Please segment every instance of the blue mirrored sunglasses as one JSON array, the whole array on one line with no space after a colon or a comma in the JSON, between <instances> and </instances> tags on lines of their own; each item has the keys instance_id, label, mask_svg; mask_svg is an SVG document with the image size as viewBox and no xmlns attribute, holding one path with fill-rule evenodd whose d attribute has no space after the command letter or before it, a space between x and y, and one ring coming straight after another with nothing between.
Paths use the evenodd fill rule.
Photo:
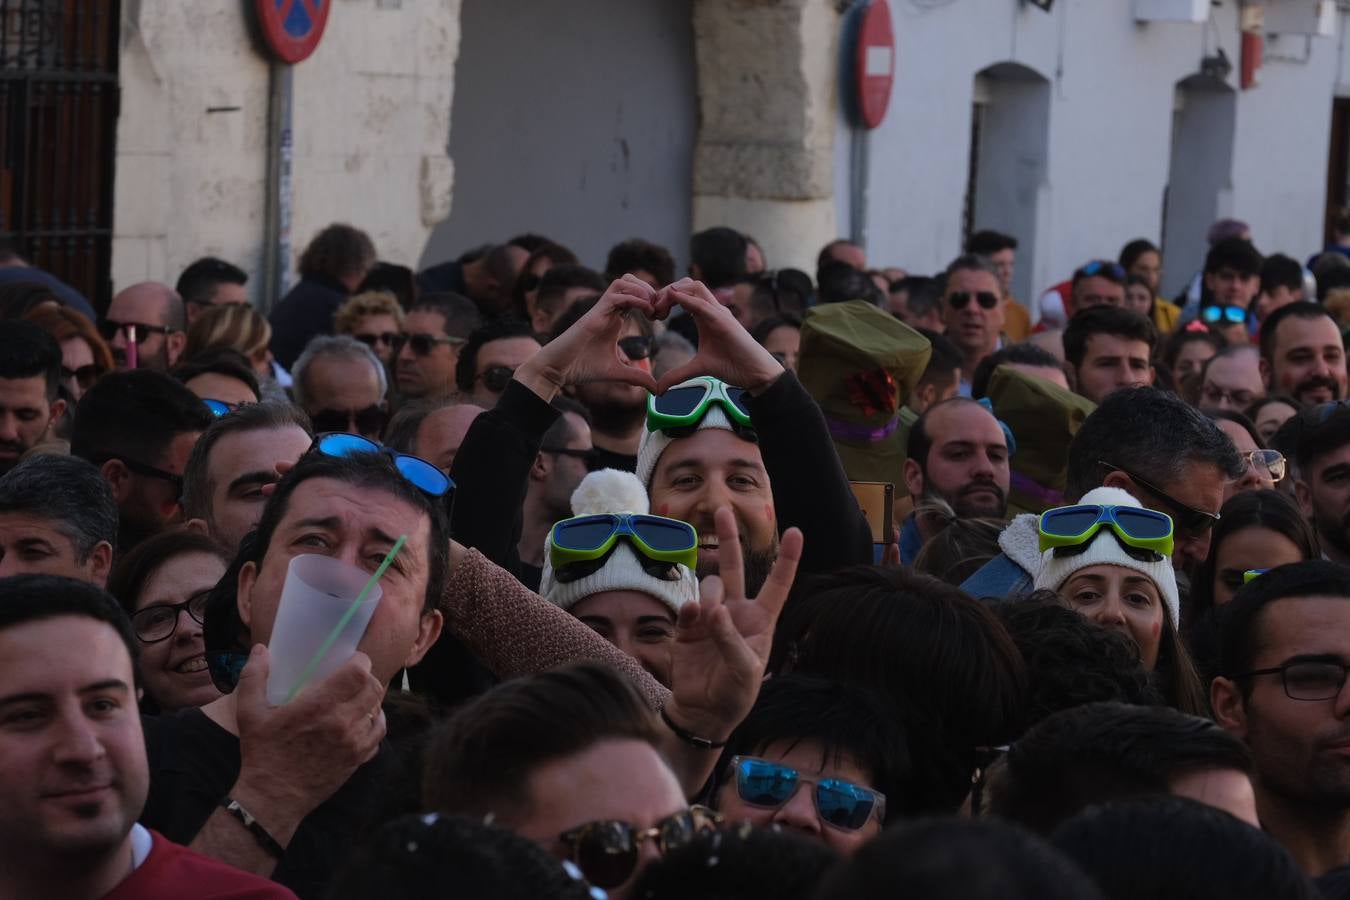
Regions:
<instances>
[{"instance_id":1,"label":"blue mirrored sunglasses","mask_svg":"<svg viewBox=\"0 0 1350 900\"><path fill-rule=\"evenodd\" d=\"M390 457L398 470L409 482L430 496L441 497L454 489L454 481L429 462L418 457L401 453L362 436L344 433L331 433L321 435L316 439L314 448L325 455L333 457L345 457L360 453L381 453Z\"/></svg>"}]
</instances>

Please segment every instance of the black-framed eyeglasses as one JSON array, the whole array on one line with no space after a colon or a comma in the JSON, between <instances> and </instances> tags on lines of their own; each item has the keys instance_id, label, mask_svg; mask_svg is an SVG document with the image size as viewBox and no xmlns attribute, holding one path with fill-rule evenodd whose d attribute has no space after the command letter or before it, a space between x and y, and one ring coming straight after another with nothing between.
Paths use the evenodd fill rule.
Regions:
<instances>
[{"instance_id":1,"label":"black-framed eyeglasses","mask_svg":"<svg viewBox=\"0 0 1350 900\"><path fill-rule=\"evenodd\" d=\"M642 335L619 338L618 343L619 348L629 360L648 359L651 355L655 339Z\"/></svg>"},{"instance_id":2,"label":"black-framed eyeglasses","mask_svg":"<svg viewBox=\"0 0 1350 900\"><path fill-rule=\"evenodd\" d=\"M1000 297L993 292L983 291L977 292L968 291L964 292L954 292L949 295L947 300L951 307L958 310L963 309L974 299L984 310L992 310L1000 303Z\"/></svg>"},{"instance_id":3,"label":"black-framed eyeglasses","mask_svg":"<svg viewBox=\"0 0 1350 900\"><path fill-rule=\"evenodd\" d=\"M137 345L144 343L148 338L150 334L168 334L175 330L166 326L149 324L137 322L125 322L109 319L103 319L98 326L99 332L105 339L110 341L114 339L118 332L128 328L134 329L134 340Z\"/></svg>"},{"instance_id":4,"label":"black-framed eyeglasses","mask_svg":"<svg viewBox=\"0 0 1350 900\"><path fill-rule=\"evenodd\" d=\"M569 457L581 460L588 463L597 458L597 453L595 448L582 449L542 446L539 452Z\"/></svg>"},{"instance_id":5,"label":"black-framed eyeglasses","mask_svg":"<svg viewBox=\"0 0 1350 900\"><path fill-rule=\"evenodd\" d=\"M389 347L397 346L401 341L402 335L397 332L381 332L379 333L369 333L365 334L357 333L351 335L357 340L364 344L373 348L379 344L383 344Z\"/></svg>"},{"instance_id":6,"label":"black-framed eyeglasses","mask_svg":"<svg viewBox=\"0 0 1350 900\"><path fill-rule=\"evenodd\" d=\"M151 465L119 455L111 454L94 457L94 462L99 465L114 460L118 461L130 471L138 475L166 481L173 485L177 492L175 496L181 495L183 488L183 477Z\"/></svg>"},{"instance_id":7,"label":"black-framed eyeglasses","mask_svg":"<svg viewBox=\"0 0 1350 900\"><path fill-rule=\"evenodd\" d=\"M1342 691L1350 668L1343 661L1335 659L1295 659L1280 666L1249 671L1231 676L1235 680L1277 674L1281 676L1285 693L1291 699L1303 701L1318 701L1336 698Z\"/></svg>"},{"instance_id":8,"label":"black-framed eyeglasses","mask_svg":"<svg viewBox=\"0 0 1350 900\"><path fill-rule=\"evenodd\" d=\"M332 432L351 432L363 435L381 434L388 420L388 413L377 404L359 410L351 411L328 409L318 410L310 417L313 431L317 434Z\"/></svg>"},{"instance_id":9,"label":"black-framed eyeglasses","mask_svg":"<svg viewBox=\"0 0 1350 900\"><path fill-rule=\"evenodd\" d=\"M1194 535L1204 534L1220 521L1220 515L1192 507L1176 499L1166 492L1127 469L1099 459L1098 465L1113 471L1118 471L1128 476L1131 480L1157 497L1167 508L1178 528Z\"/></svg>"},{"instance_id":10,"label":"black-framed eyeglasses","mask_svg":"<svg viewBox=\"0 0 1350 900\"><path fill-rule=\"evenodd\" d=\"M104 374L104 370L97 365L92 363L72 369L62 365L62 375L65 380L74 380L79 386L82 391L86 391Z\"/></svg>"},{"instance_id":11,"label":"black-framed eyeglasses","mask_svg":"<svg viewBox=\"0 0 1350 900\"><path fill-rule=\"evenodd\" d=\"M515 374L515 368L504 366L490 366L475 376L475 382L482 382L489 391L496 394L503 392Z\"/></svg>"},{"instance_id":12,"label":"black-framed eyeglasses","mask_svg":"<svg viewBox=\"0 0 1350 900\"><path fill-rule=\"evenodd\" d=\"M427 356L439 345L459 346L468 342L464 339L451 336L439 336L426 333L415 333L406 335L400 335L394 346L400 350L405 343L414 355L422 357Z\"/></svg>"},{"instance_id":13,"label":"black-framed eyeglasses","mask_svg":"<svg viewBox=\"0 0 1350 900\"><path fill-rule=\"evenodd\" d=\"M204 619L211 589L207 589L190 596L187 600L173 604L154 604L137 611L130 617L135 635L141 643L149 644L160 642L169 638L176 632L180 611L186 610L191 618L199 625L204 625Z\"/></svg>"}]
</instances>

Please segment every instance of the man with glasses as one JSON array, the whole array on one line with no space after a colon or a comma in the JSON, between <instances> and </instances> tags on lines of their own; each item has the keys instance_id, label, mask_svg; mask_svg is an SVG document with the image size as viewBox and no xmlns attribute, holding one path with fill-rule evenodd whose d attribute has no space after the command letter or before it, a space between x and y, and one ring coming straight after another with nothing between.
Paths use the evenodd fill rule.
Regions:
<instances>
[{"instance_id":1,"label":"man with glasses","mask_svg":"<svg viewBox=\"0 0 1350 900\"><path fill-rule=\"evenodd\" d=\"M13 468L28 451L47 437L66 411L66 401L57 397L62 374L62 356L60 347L51 335L31 323L10 321L0 328L0 475Z\"/></svg>"},{"instance_id":2,"label":"man with glasses","mask_svg":"<svg viewBox=\"0 0 1350 900\"><path fill-rule=\"evenodd\" d=\"M1304 411L1298 415L1302 428L1297 445L1297 480L1294 485L1297 498L1304 514L1317 532L1325 558L1344 564L1350 564L1350 409L1343 401L1324 404Z\"/></svg>"},{"instance_id":3,"label":"man with glasses","mask_svg":"<svg viewBox=\"0 0 1350 900\"><path fill-rule=\"evenodd\" d=\"M495 405L517 369L537 353L541 345L530 326L522 321L514 319L497 319L474 331L460 353L454 370L455 380L461 396L470 402L490 410ZM400 353L400 366L406 356Z\"/></svg>"},{"instance_id":4,"label":"man with glasses","mask_svg":"<svg viewBox=\"0 0 1350 900\"><path fill-rule=\"evenodd\" d=\"M1350 657L1350 569L1324 560L1282 566L1252 579L1226 607L1220 622L1219 671L1211 687L1211 703L1217 722L1249 746L1254 757L1257 808L1263 828L1287 848L1307 874L1318 876L1350 860L1350 699L1345 686Z\"/></svg>"},{"instance_id":5,"label":"man with glasses","mask_svg":"<svg viewBox=\"0 0 1350 900\"><path fill-rule=\"evenodd\" d=\"M997 271L982 258L972 255L962 255L947 266L943 299L943 316L946 337L956 345L963 355L961 396L970 396L970 382L966 373L973 373L984 358L999 349L1004 321L1003 294Z\"/></svg>"},{"instance_id":6,"label":"man with glasses","mask_svg":"<svg viewBox=\"0 0 1350 900\"><path fill-rule=\"evenodd\" d=\"M0 478L0 578L25 573L44 573L74 578L104 587L110 570L118 531L118 509L110 489L95 467L79 458L41 454L24 461Z\"/></svg>"},{"instance_id":7,"label":"man with glasses","mask_svg":"<svg viewBox=\"0 0 1350 900\"><path fill-rule=\"evenodd\" d=\"M572 516L571 497L588 471L588 465L595 454L589 416L584 406L568 397L556 397L551 404L561 415L544 434L539 453L530 470L523 508L523 521L518 551L522 566L521 579L530 589L538 590L545 554L546 538L554 523Z\"/></svg>"},{"instance_id":8,"label":"man with glasses","mask_svg":"<svg viewBox=\"0 0 1350 900\"><path fill-rule=\"evenodd\" d=\"M177 363L186 344L186 320L183 300L171 287L157 282L143 282L128 287L114 296L99 327L113 352L114 360L119 369L142 368L165 371Z\"/></svg>"},{"instance_id":9,"label":"man with glasses","mask_svg":"<svg viewBox=\"0 0 1350 900\"><path fill-rule=\"evenodd\" d=\"M385 369L371 348L346 335L318 336L310 341L296 362L292 373L294 401L309 417L314 433L340 432L358 434L375 440L379 439L387 423L387 375Z\"/></svg>"},{"instance_id":10,"label":"man with glasses","mask_svg":"<svg viewBox=\"0 0 1350 900\"><path fill-rule=\"evenodd\" d=\"M122 552L180 520L184 470L192 449L200 435L215 419L199 397L166 374L143 369L106 375L85 394L77 408L71 436L71 453L96 465L111 488L119 509L118 551Z\"/></svg>"},{"instance_id":11,"label":"man with glasses","mask_svg":"<svg viewBox=\"0 0 1350 900\"><path fill-rule=\"evenodd\" d=\"M1257 348L1249 344L1227 347L1206 362L1202 370L1202 383L1200 395L1200 407L1207 410L1221 410L1241 413L1250 408L1253 403L1266 395L1260 371L1260 357Z\"/></svg>"},{"instance_id":12,"label":"man with glasses","mask_svg":"<svg viewBox=\"0 0 1350 900\"><path fill-rule=\"evenodd\" d=\"M423 296L413 306L404 322L404 332L394 352L393 369L396 391L404 399L431 400L456 394L455 377L460 356L471 335L481 326L482 318L472 301L457 294L437 294Z\"/></svg>"}]
</instances>

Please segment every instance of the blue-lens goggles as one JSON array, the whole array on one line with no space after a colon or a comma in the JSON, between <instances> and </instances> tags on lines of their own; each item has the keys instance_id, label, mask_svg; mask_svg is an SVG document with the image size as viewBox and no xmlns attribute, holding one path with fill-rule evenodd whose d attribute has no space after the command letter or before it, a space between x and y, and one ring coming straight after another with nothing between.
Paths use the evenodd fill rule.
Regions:
<instances>
[{"instance_id":1,"label":"blue-lens goggles","mask_svg":"<svg viewBox=\"0 0 1350 900\"><path fill-rule=\"evenodd\" d=\"M391 458L399 472L414 486L433 497L442 497L455 488L454 481L429 462L418 457L400 453L362 436L345 433L330 433L321 435L315 441L315 449L327 456L340 458L362 453L381 453Z\"/></svg>"},{"instance_id":2,"label":"blue-lens goggles","mask_svg":"<svg viewBox=\"0 0 1350 900\"><path fill-rule=\"evenodd\" d=\"M778 808L787 803L802 784L814 785L813 796L817 812L823 822L833 827L849 831L856 831L864 827L874 814L882 824L885 818L885 796L879 792L845 780L832 778L815 780L803 778L798 770L784 764L747 756L735 756L731 763L735 775L737 794L745 804L766 808Z\"/></svg>"},{"instance_id":3,"label":"blue-lens goggles","mask_svg":"<svg viewBox=\"0 0 1350 900\"><path fill-rule=\"evenodd\" d=\"M1241 324L1246 322L1247 312L1243 307L1230 305L1214 305L1205 307L1202 311L1202 318L1206 323L1215 324L1221 321L1231 324Z\"/></svg>"}]
</instances>

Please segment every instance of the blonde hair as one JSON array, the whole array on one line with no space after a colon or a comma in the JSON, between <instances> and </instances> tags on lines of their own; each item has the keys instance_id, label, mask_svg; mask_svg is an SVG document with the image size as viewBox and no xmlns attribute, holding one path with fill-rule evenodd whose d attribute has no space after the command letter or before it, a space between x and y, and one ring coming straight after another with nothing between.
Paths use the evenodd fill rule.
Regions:
<instances>
[{"instance_id":1,"label":"blonde hair","mask_svg":"<svg viewBox=\"0 0 1350 900\"><path fill-rule=\"evenodd\" d=\"M1350 325L1350 287L1342 287L1329 289L1322 304L1324 308L1335 320L1340 328L1344 328Z\"/></svg>"},{"instance_id":2,"label":"blonde hair","mask_svg":"<svg viewBox=\"0 0 1350 900\"><path fill-rule=\"evenodd\" d=\"M201 314L188 329L186 345L183 356L187 361L207 350L218 348L230 348L250 359L267 348L272 336L271 326L263 316L250 306L239 304L212 306Z\"/></svg>"},{"instance_id":3,"label":"blonde hair","mask_svg":"<svg viewBox=\"0 0 1350 900\"><path fill-rule=\"evenodd\" d=\"M362 318L375 315L388 315L394 318L401 330L404 322L404 312L394 294L386 291L368 291L353 296L342 304L333 315L334 331L339 334L352 334Z\"/></svg>"}]
</instances>

